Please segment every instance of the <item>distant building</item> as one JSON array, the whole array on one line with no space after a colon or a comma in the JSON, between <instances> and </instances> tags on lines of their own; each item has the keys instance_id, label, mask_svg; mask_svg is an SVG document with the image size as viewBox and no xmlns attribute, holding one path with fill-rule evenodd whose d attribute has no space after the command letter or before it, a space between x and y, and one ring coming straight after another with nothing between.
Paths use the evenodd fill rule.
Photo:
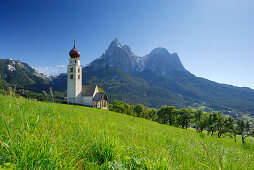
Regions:
<instances>
[{"instance_id":1,"label":"distant building","mask_svg":"<svg viewBox=\"0 0 254 170\"><path fill-rule=\"evenodd\" d=\"M71 58L69 60L69 64L67 68L67 97L66 99L69 104L74 104L87 106L97 108L103 109L107 109L108 99L108 98L105 92L100 88L96 85L82 86L82 68L80 65L80 61L79 56L80 58L80 53L75 47L75 40L73 49L69 52L69 54Z\"/></svg>"}]
</instances>

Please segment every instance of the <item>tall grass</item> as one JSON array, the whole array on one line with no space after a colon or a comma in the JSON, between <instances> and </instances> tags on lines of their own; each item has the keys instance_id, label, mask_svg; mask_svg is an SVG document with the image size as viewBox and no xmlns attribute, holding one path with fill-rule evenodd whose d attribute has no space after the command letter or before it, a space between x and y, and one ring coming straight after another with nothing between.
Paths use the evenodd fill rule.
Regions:
<instances>
[{"instance_id":1,"label":"tall grass","mask_svg":"<svg viewBox=\"0 0 254 170\"><path fill-rule=\"evenodd\" d=\"M220 139L203 134L200 135L191 129L185 130L130 116L104 110L83 107L52 103L47 103L8 96L0 96L0 168L25 168L30 169L34 168L49 169L61 168L120 169L138 169L142 168L147 169L253 169L254 165L254 139L246 139L246 144L242 146L240 138L236 144L232 139L226 138Z\"/></svg>"}]
</instances>

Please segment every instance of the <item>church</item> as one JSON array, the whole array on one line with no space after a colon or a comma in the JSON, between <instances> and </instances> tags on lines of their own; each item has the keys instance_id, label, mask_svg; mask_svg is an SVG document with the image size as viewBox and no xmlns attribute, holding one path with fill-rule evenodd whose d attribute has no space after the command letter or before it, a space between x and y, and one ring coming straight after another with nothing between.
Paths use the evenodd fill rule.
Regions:
<instances>
[{"instance_id":1,"label":"church","mask_svg":"<svg viewBox=\"0 0 254 170\"><path fill-rule=\"evenodd\" d=\"M69 54L70 58L69 60L69 64L67 68L67 95L66 99L68 104L73 104L80 105L97 108L104 109L108 109L108 98L105 92L100 88L96 85L92 85L82 86L82 68L80 64L80 52L76 49L75 44L75 40L73 49L70 50Z\"/></svg>"}]
</instances>

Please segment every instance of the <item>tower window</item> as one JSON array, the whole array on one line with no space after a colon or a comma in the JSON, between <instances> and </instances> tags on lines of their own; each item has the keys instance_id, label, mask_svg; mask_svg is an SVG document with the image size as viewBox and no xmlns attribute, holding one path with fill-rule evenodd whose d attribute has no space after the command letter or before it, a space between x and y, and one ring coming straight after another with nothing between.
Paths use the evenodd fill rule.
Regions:
<instances>
[{"instance_id":1,"label":"tower window","mask_svg":"<svg viewBox=\"0 0 254 170\"><path fill-rule=\"evenodd\" d=\"M78 79L80 79L80 75L78 75Z\"/></svg>"},{"instance_id":2,"label":"tower window","mask_svg":"<svg viewBox=\"0 0 254 170\"><path fill-rule=\"evenodd\" d=\"M75 62L76 64L76 59Z\"/></svg>"},{"instance_id":3,"label":"tower window","mask_svg":"<svg viewBox=\"0 0 254 170\"><path fill-rule=\"evenodd\" d=\"M71 72L73 72L73 68L71 66L70 71Z\"/></svg>"},{"instance_id":4,"label":"tower window","mask_svg":"<svg viewBox=\"0 0 254 170\"><path fill-rule=\"evenodd\" d=\"M78 73L80 73L80 68L78 68Z\"/></svg>"},{"instance_id":5,"label":"tower window","mask_svg":"<svg viewBox=\"0 0 254 170\"><path fill-rule=\"evenodd\" d=\"M73 75L70 75L70 79L73 79Z\"/></svg>"}]
</instances>

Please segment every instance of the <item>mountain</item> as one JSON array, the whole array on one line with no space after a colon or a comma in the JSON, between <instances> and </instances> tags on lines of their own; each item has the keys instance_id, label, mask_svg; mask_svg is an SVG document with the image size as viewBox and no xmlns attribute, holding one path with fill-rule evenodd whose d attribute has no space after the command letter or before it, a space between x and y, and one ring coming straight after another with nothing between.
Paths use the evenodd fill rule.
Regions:
<instances>
[{"instance_id":1,"label":"mountain","mask_svg":"<svg viewBox=\"0 0 254 170\"><path fill-rule=\"evenodd\" d=\"M0 92L1 94L2 90L6 91L9 91L9 87L10 87L18 94L28 98L35 98L39 100L47 100L45 101L51 100L50 97L50 87L53 87L54 91L54 101L57 102L62 102L64 101L66 86L65 89L58 88L62 86L53 86L52 81L53 77L49 77L42 74L37 71L33 68L27 64L18 60L6 59L0 59ZM57 79L56 77L55 80Z\"/></svg>"},{"instance_id":2,"label":"mountain","mask_svg":"<svg viewBox=\"0 0 254 170\"><path fill-rule=\"evenodd\" d=\"M21 86L21 87L25 86L29 84L45 84L49 83L49 79L45 76L34 69L27 64L23 62L17 60L7 59L0 59L0 72L1 80L4 81L9 84Z\"/></svg>"},{"instance_id":3,"label":"mountain","mask_svg":"<svg viewBox=\"0 0 254 170\"><path fill-rule=\"evenodd\" d=\"M136 67L137 67L137 61L139 57L132 52L129 46L125 45L122 46L118 40L116 39L114 39L110 44L108 48L104 54L103 53L99 59L97 59L90 64L91 69L96 70L106 67L106 66L111 67L117 67L127 71L134 72Z\"/></svg>"},{"instance_id":4,"label":"mountain","mask_svg":"<svg viewBox=\"0 0 254 170\"><path fill-rule=\"evenodd\" d=\"M139 70L142 71L144 70L149 71L153 71L158 73L162 75L167 75L173 70L183 71L187 71L182 64L179 57L177 53L170 54L165 48L162 48L160 47L153 50L147 55L143 57L144 63L143 69Z\"/></svg>"},{"instance_id":5,"label":"mountain","mask_svg":"<svg viewBox=\"0 0 254 170\"><path fill-rule=\"evenodd\" d=\"M92 62L86 67L83 68L83 84L87 85L92 84L97 84L106 91L111 102L115 100L120 100L132 104L143 104L149 107L153 107L158 108L163 105L172 105L178 108L186 107L199 108L209 111L216 110L235 117L240 114L244 113L247 117L254 117L254 90L245 87L243 88L214 82L201 77L197 77L184 68L179 57L176 53L170 53L164 48L159 47L153 50L148 54L142 57L137 55L132 52L129 46L123 45L115 38L110 44L107 50L100 57ZM66 93L67 78L65 73L49 79L37 72L26 64L18 61L6 60L1 60L0 67L2 81L9 83L19 84L23 85L25 89L36 92L48 91L51 86L59 100L63 100ZM23 71L16 72L19 68ZM6 86L6 83L1 83Z\"/></svg>"},{"instance_id":6,"label":"mountain","mask_svg":"<svg viewBox=\"0 0 254 170\"><path fill-rule=\"evenodd\" d=\"M150 107L154 107L158 108L162 105L173 105L177 107L185 107L204 108L207 110L217 110L229 114L237 114L241 112L248 112L248 114L254 116L254 90L247 88L243 88L214 82L203 78L197 77L185 69L177 53L170 53L164 48L156 48L146 55L142 57L135 55L127 45L122 46L116 38L109 46L105 53L99 58L93 61L88 67L84 68L84 75L83 79L85 84L98 84L108 92L111 101L116 99L135 104L141 103Z\"/></svg>"},{"instance_id":7,"label":"mountain","mask_svg":"<svg viewBox=\"0 0 254 170\"><path fill-rule=\"evenodd\" d=\"M102 54L100 58L95 60L89 65L90 69L95 70L93 71L98 70L107 67L115 67L133 73L141 72L145 70L146 71L151 71L156 72L160 74L165 75L169 74L171 70L186 71L187 71L182 64L179 57L177 53L170 54L165 48L160 47L153 50L147 55L143 57L138 56L133 53L128 45L124 45L122 46L120 42L116 39L114 39L110 44L108 48L104 54Z\"/></svg>"}]
</instances>

